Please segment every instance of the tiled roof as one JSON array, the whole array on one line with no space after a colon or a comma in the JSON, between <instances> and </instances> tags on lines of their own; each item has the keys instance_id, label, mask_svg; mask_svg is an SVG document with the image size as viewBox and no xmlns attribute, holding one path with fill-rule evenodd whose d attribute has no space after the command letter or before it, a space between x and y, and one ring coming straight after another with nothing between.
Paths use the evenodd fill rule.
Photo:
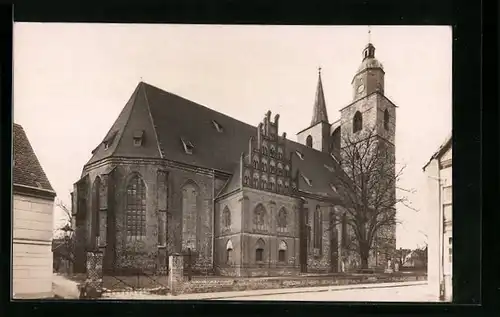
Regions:
<instances>
[{"instance_id":1,"label":"tiled roof","mask_svg":"<svg viewBox=\"0 0 500 317\"><path fill-rule=\"evenodd\" d=\"M13 124L13 184L32 187L50 191L54 191L34 151L24 130L21 125Z\"/></svg>"},{"instance_id":2,"label":"tiled roof","mask_svg":"<svg viewBox=\"0 0 500 317\"><path fill-rule=\"evenodd\" d=\"M221 193L236 189L239 183L239 163L242 152L248 152L249 137L257 138L257 127L242 122L204 106L198 104L145 83L140 82L124 109L110 130L107 137L114 131L118 131L113 143L106 151L102 144L97 148L88 164L110 156L163 158L196 166L223 171L234 175ZM299 151L304 154L304 160L299 159L294 153L292 159L292 173L296 173L298 168L311 181L312 187L299 178L299 189L314 193L337 197L330 185L335 179L336 172L331 172L323 165L336 166L329 154L321 152L292 141L286 140L287 152ZM144 134L147 141L144 147L133 147L133 133L138 130L145 130ZM193 144L192 154L188 154L184 151L182 140L188 141Z\"/></svg>"}]
</instances>

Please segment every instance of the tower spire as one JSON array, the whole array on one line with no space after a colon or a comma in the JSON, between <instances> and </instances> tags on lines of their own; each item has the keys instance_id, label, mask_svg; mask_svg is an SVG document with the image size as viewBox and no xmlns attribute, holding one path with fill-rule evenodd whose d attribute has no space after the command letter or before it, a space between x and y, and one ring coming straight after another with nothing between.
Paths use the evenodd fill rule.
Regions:
<instances>
[{"instance_id":1,"label":"tower spire","mask_svg":"<svg viewBox=\"0 0 500 317\"><path fill-rule=\"evenodd\" d=\"M329 123L327 114L326 105L323 89L321 75L321 67L318 67L318 81L313 110L313 115L311 123L311 126L315 125L320 122L324 122Z\"/></svg>"},{"instance_id":2,"label":"tower spire","mask_svg":"<svg viewBox=\"0 0 500 317\"><path fill-rule=\"evenodd\" d=\"M371 41L371 27L372 26L368 25L368 42L370 45Z\"/></svg>"}]
</instances>

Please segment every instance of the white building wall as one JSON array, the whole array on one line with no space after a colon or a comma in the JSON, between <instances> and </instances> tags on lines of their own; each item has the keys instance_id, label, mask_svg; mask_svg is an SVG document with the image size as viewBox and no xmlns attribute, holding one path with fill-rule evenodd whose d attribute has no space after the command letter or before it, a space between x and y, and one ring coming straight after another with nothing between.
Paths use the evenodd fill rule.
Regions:
<instances>
[{"instance_id":1,"label":"white building wall","mask_svg":"<svg viewBox=\"0 0 500 317\"><path fill-rule=\"evenodd\" d=\"M451 149L438 158L434 159L426 166L424 171L426 175L427 189L426 197L427 203L427 232L429 240L428 247L428 282L433 294L437 296L441 295L441 286L444 293L444 301L452 301L452 205L452 180Z\"/></svg>"},{"instance_id":2,"label":"white building wall","mask_svg":"<svg viewBox=\"0 0 500 317\"><path fill-rule=\"evenodd\" d=\"M13 244L12 273L13 278L12 291L14 299L29 298L39 298L52 297L52 285L53 257L51 247L53 224L53 201L44 199L19 195L13 195Z\"/></svg>"}]
</instances>

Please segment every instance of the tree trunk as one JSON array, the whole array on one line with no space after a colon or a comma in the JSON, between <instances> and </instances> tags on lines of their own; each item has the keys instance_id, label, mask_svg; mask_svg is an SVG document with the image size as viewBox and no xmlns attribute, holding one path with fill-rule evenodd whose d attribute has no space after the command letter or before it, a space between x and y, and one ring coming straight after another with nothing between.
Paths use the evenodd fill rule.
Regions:
<instances>
[{"instance_id":1,"label":"tree trunk","mask_svg":"<svg viewBox=\"0 0 500 317\"><path fill-rule=\"evenodd\" d=\"M365 246L361 245L360 248L361 267L361 269L368 269L368 268L369 248Z\"/></svg>"}]
</instances>

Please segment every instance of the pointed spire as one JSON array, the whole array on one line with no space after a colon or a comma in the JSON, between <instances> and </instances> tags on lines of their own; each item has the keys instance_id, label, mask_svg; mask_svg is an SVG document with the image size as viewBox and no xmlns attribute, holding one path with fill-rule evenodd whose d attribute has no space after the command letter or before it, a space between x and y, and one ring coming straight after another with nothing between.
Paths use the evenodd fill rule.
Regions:
<instances>
[{"instance_id":1,"label":"pointed spire","mask_svg":"<svg viewBox=\"0 0 500 317\"><path fill-rule=\"evenodd\" d=\"M311 123L311 126L315 125L320 122L324 122L329 123L327 114L326 105L323 89L321 77L321 67L319 67L318 82L315 99L313 111L313 115Z\"/></svg>"}]
</instances>

